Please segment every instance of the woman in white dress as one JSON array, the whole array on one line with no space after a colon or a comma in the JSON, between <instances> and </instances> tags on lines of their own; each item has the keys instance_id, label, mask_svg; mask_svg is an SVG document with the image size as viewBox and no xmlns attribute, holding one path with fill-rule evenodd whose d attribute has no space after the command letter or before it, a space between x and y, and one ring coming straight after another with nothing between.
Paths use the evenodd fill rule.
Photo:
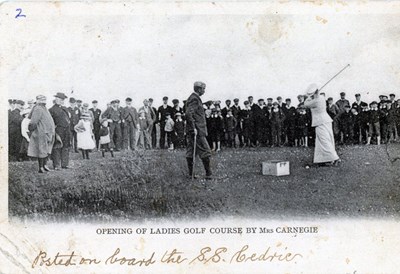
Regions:
<instances>
[{"instance_id":1,"label":"woman in white dress","mask_svg":"<svg viewBox=\"0 0 400 274\"><path fill-rule=\"evenodd\" d=\"M77 133L77 146L82 152L83 159L89 159L89 152L94 149L96 145L95 144L93 131L93 127L90 114L88 113L82 113L82 114L78 123L74 128Z\"/></svg>"},{"instance_id":2,"label":"woman in white dress","mask_svg":"<svg viewBox=\"0 0 400 274\"><path fill-rule=\"evenodd\" d=\"M333 132L332 125L332 120L328 114L326 110L326 102L324 96L319 93L318 87L314 83L308 87L307 92L307 98L304 103L304 106L310 109L312 114L312 127L315 127L316 138L315 143L314 159L313 162L317 164L328 164L337 165L340 161L339 157L336 152Z\"/></svg>"}]
</instances>

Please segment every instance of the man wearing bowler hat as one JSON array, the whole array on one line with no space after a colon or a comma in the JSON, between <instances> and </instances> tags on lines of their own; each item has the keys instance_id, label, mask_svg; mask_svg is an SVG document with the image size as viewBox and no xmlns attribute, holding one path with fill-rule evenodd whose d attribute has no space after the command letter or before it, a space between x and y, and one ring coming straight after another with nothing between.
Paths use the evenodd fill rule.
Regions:
<instances>
[{"instance_id":1,"label":"man wearing bowler hat","mask_svg":"<svg viewBox=\"0 0 400 274\"><path fill-rule=\"evenodd\" d=\"M70 131L71 124L70 117L70 113L66 107L64 106L64 102L67 97L64 93L59 92L55 96L54 104L49 110L50 113L54 121L55 127L55 132L59 137L61 141L61 145L52 147L52 154L53 166L55 170L59 170L60 168L67 169L69 168L69 150L71 142L71 129Z\"/></svg>"},{"instance_id":2,"label":"man wearing bowler hat","mask_svg":"<svg viewBox=\"0 0 400 274\"><path fill-rule=\"evenodd\" d=\"M207 129L205 113L202 101L200 97L205 93L205 89L206 87L205 83L199 81L194 83L194 91L187 100L186 105L186 112L187 124L186 128L187 140L187 147L186 156L189 173L189 176L192 177L193 173L193 157L199 156L203 163L206 173L206 179L212 179L211 165L210 163L211 151L208 143L206 138L208 134ZM196 150L195 148L196 155L194 155L194 146L196 145ZM196 135L196 144L194 141Z\"/></svg>"}]
</instances>

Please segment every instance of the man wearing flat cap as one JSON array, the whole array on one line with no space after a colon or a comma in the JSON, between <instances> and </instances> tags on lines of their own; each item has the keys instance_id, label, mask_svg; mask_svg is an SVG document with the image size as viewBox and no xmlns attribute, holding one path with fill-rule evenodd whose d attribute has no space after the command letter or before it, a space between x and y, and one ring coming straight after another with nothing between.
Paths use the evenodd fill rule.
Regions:
<instances>
[{"instance_id":1,"label":"man wearing flat cap","mask_svg":"<svg viewBox=\"0 0 400 274\"><path fill-rule=\"evenodd\" d=\"M158 119L160 127L160 149L164 149L165 147L166 134L168 134L165 131L166 119L167 121L166 115L167 113L171 113L173 112L172 107L168 105L168 97L164 96L163 99L163 104L159 107L157 112L158 114Z\"/></svg>"},{"instance_id":2,"label":"man wearing flat cap","mask_svg":"<svg viewBox=\"0 0 400 274\"><path fill-rule=\"evenodd\" d=\"M193 159L197 154L201 159L203 164L206 172L206 179L212 179L211 162L210 164L211 151L208 142L206 138L208 134L207 129L206 119L202 101L200 97L205 93L205 89L206 87L205 83L199 81L194 83L194 91L187 100L186 105L186 114L187 124L186 128L187 140L187 147L186 156L189 173L189 176L192 177L193 173ZM194 146L196 145L196 155L194 155ZM196 135L196 144L194 142Z\"/></svg>"},{"instance_id":3,"label":"man wearing flat cap","mask_svg":"<svg viewBox=\"0 0 400 274\"><path fill-rule=\"evenodd\" d=\"M392 108L396 108L397 104L396 98L395 100L396 95L392 93L392 94L389 95L390 98L388 99L392 102L391 103Z\"/></svg>"},{"instance_id":4,"label":"man wearing flat cap","mask_svg":"<svg viewBox=\"0 0 400 274\"><path fill-rule=\"evenodd\" d=\"M110 148L112 148L117 151L120 151L122 144L122 130L121 126L122 120L122 115L121 110L118 105L118 101L117 100L113 100L112 102L111 100L111 106L102 114L102 118L106 118L109 120L110 142Z\"/></svg>"},{"instance_id":5,"label":"man wearing flat cap","mask_svg":"<svg viewBox=\"0 0 400 274\"><path fill-rule=\"evenodd\" d=\"M96 147L97 149L99 148L100 134L101 122L100 124L101 110L96 106L98 106L98 102L97 100L93 100L92 103L92 108L89 109L91 113L92 113L94 118L93 123L93 131L95 138L96 143Z\"/></svg>"},{"instance_id":6,"label":"man wearing flat cap","mask_svg":"<svg viewBox=\"0 0 400 274\"><path fill-rule=\"evenodd\" d=\"M122 112L123 114L123 119L125 122L123 130L123 149L128 149L135 150L137 141L136 138L136 134L139 128L139 122L138 118L139 118L137 110L132 105L132 99L128 97L125 101L126 105Z\"/></svg>"},{"instance_id":7,"label":"man wearing flat cap","mask_svg":"<svg viewBox=\"0 0 400 274\"><path fill-rule=\"evenodd\" d=\"M21 126L21 125L23 118L21 115L21 112L25 103L21 100L16 100L14 104L14 109L10 112L9 113L8 122L9 130L8 134L9 140L9 158L11 161L11 159L15 160L17 159L19 160L23 157L20 157L19 153L22 141Z\"/></svg>"},{"instance_id":8,"label":"man wearing flat cap","mask_svg":"<svg viewBox=\"0 0 400 274\"><path fill-rule=\"evenodd\" d=\"M77 146L77 133L74 129L74 128L78 123L81 115L81 111L78 107L76 101L72 96L70 99L69 97L69 105L68 110L70 114L70 123L71 139L72 148L74 149L75 153L78 153L79 152Z\"/></svg>"},{"instance_id":9,"label":"man wearing flat cap","mask_svg":"<svg viewBox=\"0 0 400 274\"><path fill-rule=\"evenodd\" d=\"M241 118L240 113L241 115L241 108L239 104L239 100L240 99L236 98L232 101L234 101L234 104L231 109L232 110L232 114L235 118L237 121L237 123L235 133L235 139L236 141L236 136L238 136L239 142L240 147L243 147L243 140L242 131Z\"/></svg>"},{"instance_id":10,"label":"man wearing flat cap","mask_svg":"<svg viewBox=\"0 0 400 274\"><path fill-rule=\"evenodd\" d=\"M340 98L336 103L337 107L338 105L339 110L339 114L343 113L344 111L345 113L345 108L346 106L350 106L350 102L344 97L346 96L345 92L341 92L340 94Z\"/></svg>"},{"instance_id":11,"label":"man wearing flat cap","mask_svg":"<svg viewBox=\"0 0 400 274\"><path fill-rule=\"evenodd\" d=\"M54 104L49 110L50 113L54 121L55 126L56 140L57 136L61 140L61 144L53 146L52 153L53 166L55 170L59 170L60 168L67 169L69 168L69 151L71 143L71 128L70 113L68 109L64 106L64 102L67 97L64 93L59 92L55 96Z\"/></svg>"},{"instance_id":12,"label":"man wearing flat cap","mask_svg":"<svg viewBox=\"0 0 400 274\"><path fill-rule=\"evenodd\" d=\"M361 95L362 94L359 93L355 94L355 98L356 98L355 102L352 104L352 108L355 108L359 114L360 112L361 114L362 109L362 105L366 103L362 101L361 100Z\"/></svg>"}]
</instances>

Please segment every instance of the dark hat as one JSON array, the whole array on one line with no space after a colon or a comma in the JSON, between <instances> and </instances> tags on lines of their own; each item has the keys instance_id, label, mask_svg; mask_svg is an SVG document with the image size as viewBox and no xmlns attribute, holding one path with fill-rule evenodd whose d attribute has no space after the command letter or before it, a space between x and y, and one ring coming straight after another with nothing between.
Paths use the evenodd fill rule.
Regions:
<instances>
[{"instance_id":1,"label":"dark hat","mask_svg":"<svg viewBox=\"0 0 400 274\"><path fill-rule=\"evenodd\" d=\"M248 99L253 98L253 96L248 96Z\"/></svg>"},{"instance_id":2,"label":"dark hat","mask_svg":"<svg viewBox=\"0 0 400 274\"><path fill-rule=\"evenodd\" d=\"M376 101L373 101L369 104L371 105L378 104Z\"/></svg>"},{"instance_id":3,"label":"dark hat","mask_svg":"<svg viewBox=\"0 0 400 274\"><path fill-rule=\"evenodd\" d=\"M230 101L232 100L228 99L224 102L232 102Z\"/></svg>"},{"instance_id":4,"label":"dark hat","mask_svg":"<svg viewBox=\"0 0 400 274\"><path fill-rule=\"evenodd\" d=\"M116 103L116 100L113 100L109 103L112 104Z\"/></svg>"},{"instance_id":5,"label":"dark hat","mask_svg":"<svg viewBox=\"0 0 400 274\"><path fill-rule=\"evenodd\" d=\"M82 100L79 99L75 101L78 103L82 103Z\"/></svg>"},{"instance_id":6,"label":"dark hat","mask_svg":"<svg viewBox=\"0 0 400 274\"><path fill-rule=\"evenodd\" d=\"M23 106L24 104L25 106L25 102L21 100L16 100L15 104L18 104Z\"/></svg>"},{"instance_id":7,"label":"dark hat","mask_svg":"<svg viewBox=\"0 0 400 274\"><path fill-rule=\"evenodd\" d=\"M278 95L277 100L281 100L282 98L283 97L279 96Z\"/></svg>"},{"instance_id":8,"label":"dark hat","mask_svg":"<svg viewBox=\"0 0 400 274\"><path fill-rule=\"evenodd\" d=\"M13 100L12 99L8 99L8 103L11 104L13 103Z\"/></svg>"},{"instance_id":9,"label":"dark hat","mask_svg":"<svg viewBox=\"0 0 400 274\"><path fill-rule=\"evenodd\" d=\"M178 99L174 99L173 98L172 103L175 104L179 103L179 100Z\"/></svg>"},{"instance_id":10,"label":"dark hat","mask_svg":"<svg viewBox=\"0 0 400 274\"><path fill-rule=\"evenodd\" d=\"M232 101L237 102L239 102L239 100L240 99L236 98Z\"/></svg>"},{"instance_id":11,"label":"dark hat","mask_svg":"<svg viewBox=\"0 0 400 274\"><path fill-rule=\"evenodd\" d=\"M386 95L379 95L379 98L381 98L385 96Z\"/></svg>"},{"instance_id":12,"label":"dark hat","mask_svg":"<svg viewBox=\"0 0 400 274\"><path fill-rule=\"evenodd\" d=\"M16 99L12 99L12 103L15 104L17 100Z\"/></svg>"},{"instance_id":13,"label":"dark hat","mask_svg":"<svg viewBox=\"0 0 400 274\"><path fill-rule=\"evenodd\" d=\"M125 101L128 102L132 102L132 100L129 96L128 99L127 97Z\"/></svg>"},{"instance_id":14,"label":"dark hat","mask_svg":"<svg viewBox=\"0 0 400 274\"><path fill-rule=\"evenodd\" d=\"M388 95L391 97L395 97L396 95L392 93L393 94Z\"/></svg>"},{"instance_id":15,"label":"dark hat","mask_svg":"<svg viewBox=\"0 0 400 274\"><path fill-rule=\"evenodd\" d=\"M276 102L273 102L272 106L273 105L280 105Z\"/></svg>"},{"instance_id":16,"label":"dark hat","mask_svg":"<svg viewBox=\"0 0 400 274\"><path fill-rule=\"evenodd\" d=\"M358 97L361 96L360 93L358 93L354 95L356 96L354 97Z\"/></svg>"},{"instance_id":17,"label":"dark hat","mask_svg":"<svg viewBox=\"0 0 400 274\"><path fill-rule=\"evenodd\" d=\"M326 100L331 101L333 101L333 99L334 98L330 97Z\"/></svg>"},{"instance_id":18,"label":"dark hat","mask_svg":"<svg viewBox=\"0 0 400 274\"><path fill-rule=\"evenodd\" d=\"M177 116L181 116L183 114L179 112L178 112L174 115Z\"/></svg>"},{"instance_id":19,"label":"dark hat","mask_svg":"<svg viewBox=\"0 0 400 274\"><path fill-rule=\"evenodd\" d=\"M164 96L162 100L168 100L168 97L166 96Z\"/></svg>"},{"instance_id":20,"label":"dark hat","mask_svg":"<svg viewBox=\"0 0 400 274\"><path fill-rule=\"evenodd\" d=\"M386 100L385 103L389 104L390 103L391 105L392 101L390 100Z\"/></svg>"},{"instance_id":21,"label":"dark hat","mask_svg":"<svg viewBox=\"0 0 400 274\"><path fill-rule=\"evenodd\" d=\"M267 98L268 101L273 101L273 98Z\"/></svg>"},{"instance_id":22,"label":"dark hat","mask_svg":"<svg viewBox=\"0 0 400 274\"><path fill-rule=\"evenodd\" d=\"M149 102L153 102L153 98L149 98L148 100Z\"/></svg>"},{"instance_id":23,"label":"dark hat","mask_svg":"<svg viewBox=\"0 0 400 274\"><path fill-rule=\"evenodd\" d=\"M261 98L257 100L259 101L257 102L261 102L265 100Z\"/></svg>"},{"instance_id":24,"label":"dark hat","mask_svg":"<svg viewBox=\"0 0 400 274\"><path fill-rule=\"evenodd\" d=\"M285 99L286 102L291 101L291 100L292 99L289 98Z\"/></svg>"},{"instance_id":25,"label":"dark hat","mask_svg":"<svg viewBox=\"0 0 400 274\"><path fill-rule=\"evenodd\" d=\"M59 92L55 95L53 96L59 98L61 99L64 99L69 98L63 93Z\"/></svg>"},{"instance_id":26,"label":"dark hat","mask_svg":"<svg viewBox=\"0 0 400 274\"><path fill-rule=\"evenodd\" d=\"M351 108L351 106L349 105L345 105L345 108Z\"/></svg>"},{"instance_id":27,"label":"dark hat","mask_svg":"<svg viewBox=\"0 0 400 274\"><path fill-rule=\"evenodd\" d=\"M340 92L340 96L345 96L346 95L345 92Z\"/></svg>"},{"instance_id":28,"label":"dark hat","mask_svg":"<svg viewBox=\"0 0 400 274\"><path fill-rule=\"evenodd\" d=\"M244 100L244 105L248 105L249 103L250 102L246 100L245 102Z\"/></svg>"},{"instance_id":29,"label":"dark hat","mask_svg":"<svg viewBox=\"0 0 400 274\"><path fill-rule=\"evenodd\" d=\"M361 103L361 107L367 107L369 105L367 103L363 102Z\"/></svg>"},{"instance_id":30,"label":"dark hat","mask_svg":"<svg viewBox=\"0 0 400 274\"><path fill-rule=\"evenodd\" d=\"M92 103L93 104L95 104L99 102L97 100L93 100Z\"/></svg>"},{"instance_id":31,"label":"dark hat","mask_svg":"<svg viewBox=\"0 0 400 274\"><path fill-rule=\"evenodd\" d=\"M72 96L69 100L70 103L75 103L76 101Z\"/></svg>"}]
</instances>

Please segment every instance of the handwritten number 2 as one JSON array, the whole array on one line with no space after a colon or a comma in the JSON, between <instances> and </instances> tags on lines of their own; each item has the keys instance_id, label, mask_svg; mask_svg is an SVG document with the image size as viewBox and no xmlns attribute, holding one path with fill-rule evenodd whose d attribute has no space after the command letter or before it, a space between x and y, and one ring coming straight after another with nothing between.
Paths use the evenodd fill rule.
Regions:
<instances>
[{"instance_id":1,"label":"handwritten number 2","mask_svg":"<svg viewBox=\"0 0 400 274\"><path fill-rule=\"evenodd\" d=\"M26 17L26 15L22 14L22 10L23 9L19 8L15 10L19 13L14 17L17 18L22 17Z\"/></svg>"}]
</instances>

